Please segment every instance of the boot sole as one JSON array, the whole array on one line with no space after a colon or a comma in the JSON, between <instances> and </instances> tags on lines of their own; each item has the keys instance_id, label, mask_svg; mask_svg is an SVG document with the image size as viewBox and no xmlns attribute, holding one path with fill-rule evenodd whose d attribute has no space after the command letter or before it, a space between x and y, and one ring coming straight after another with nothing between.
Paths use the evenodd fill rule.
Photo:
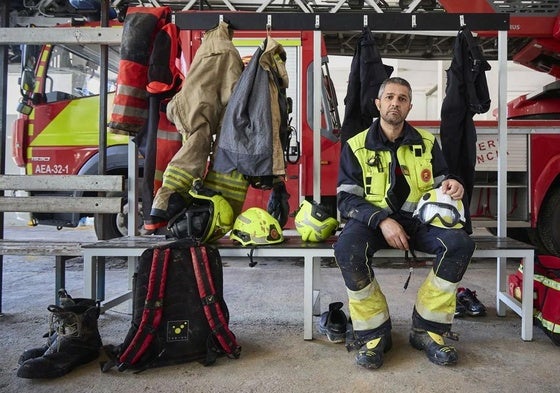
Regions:
<instances>
[{"instance_id":1,"label":"boot sole","mask_svg":"<svg viewBox=\"0 0 560 393\"><path fill-rule=\"evenodd\" d=\"M70 365L66 368L62 368L50 369L50 371L48 367L38 368L37 367L33 368L25 365L28 362L24 362L18 369L16 375L21 378L30 379L49 379L58 378L63 376L69 373L75 369L81 366L89 363L95 360L99 357L99 354L92 354L88 356L81 359L77 359L74 363ZM45 366L49 366L48 362ZM33 359L29 359L32 361Z\"/></svg>"},{"instance_id":2,"label":"boot sole","mask_svg":"<svg viewBox=\"0 0 560 393\"><path fill-rule=\"evenodd\" d=\"M379 369L382 365L384 363L378 364L374 364L367 362L360 362L357 358L356 360L356 364L361 367L372 370L377 369Z\"/></svg>"},{"instance_id":3,"label":"boot sole","mask_svg":"<svg viewBox=\"0 0 560 393\"><path fill-rule=\"evenodd\" d=\"M346 332L342 333L330 333L327 329L320 326L319 327L318 329L321 334L327 335L326 336L328 340L329 341L333 343L341 343L345 342L346 338Z\"/></svg>"}]
</instances>

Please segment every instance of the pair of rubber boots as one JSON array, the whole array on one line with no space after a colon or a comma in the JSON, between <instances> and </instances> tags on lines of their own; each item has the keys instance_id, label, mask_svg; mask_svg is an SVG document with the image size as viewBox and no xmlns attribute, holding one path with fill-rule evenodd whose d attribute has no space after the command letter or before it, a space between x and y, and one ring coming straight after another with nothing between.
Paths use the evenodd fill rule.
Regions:
<instances>
[{"instance_id":1,"label":"pair of rubber boots","mask_svg":"<svg viewBox=\"0 0 560 393\"><path fill-rule=\"evenodd\" d=\"M73 298L62 288L59 292L60 306L51 305L47 308L50 312L50 324L46 344L40 347L29 349L23 352L18 361L19 367L17 371L17 377L34 379L45 378L55 378L65 375L78 366L85 364L97 359L102 343L97 323L100 312L99 306L95 300L82 298Z\"/></svg>"},{"instance_id":2,"label":"pair of rubber boots","mask_svg":"<svg viewBox=\"0 0 560 393\"><path fill-rule=\"evenodd\" d=\"M413 315L413 324L409 337L409 342L413 348L424 351L428 360L435 364L445 366L457 364L458 356L456 349L452 346L444 343L444 337L456 340L459 338L455 334L449 331L441 333L431 331L418 327L424 325L415 309ZM361 338L357 343L363 343L356 356L356 361L358 365L370 369L376 369L382 366L384 358L384 354L392 348L391 325L391 321L389 320L366 337Z\"/></svg>"}]
</instances>

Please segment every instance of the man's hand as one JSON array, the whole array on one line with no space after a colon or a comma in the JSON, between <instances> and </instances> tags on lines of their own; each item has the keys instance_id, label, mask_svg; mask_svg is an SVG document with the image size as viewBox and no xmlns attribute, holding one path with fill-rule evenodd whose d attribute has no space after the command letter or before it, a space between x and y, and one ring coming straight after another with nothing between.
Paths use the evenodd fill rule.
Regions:
<instances>
[{"instance_id":1,"label":"man's hand","mask_svg":"<svg viewBox=\"0 0 560 393\"><path fill-rule=\"evenodd\" d=\"M395 220L388 217L379 223L379 227L381 230L383 235L389 246L398 249L405 250L409 250L408 241L409 237L402 226Z\"/></svg>"},{"instance_id":2,"label":"man's hand","mask_svg":"<svg viewBox=\"0 0 560 393\"><path fill-rule=\"evenodd\" d=\"M442 190L444 194L446 194L450 195L453 200L458 200L462 199L464 192L464 188L462 184L456 180L452 179L447 179L442 182L441 187Z\"/></svg>"}]
</instances>

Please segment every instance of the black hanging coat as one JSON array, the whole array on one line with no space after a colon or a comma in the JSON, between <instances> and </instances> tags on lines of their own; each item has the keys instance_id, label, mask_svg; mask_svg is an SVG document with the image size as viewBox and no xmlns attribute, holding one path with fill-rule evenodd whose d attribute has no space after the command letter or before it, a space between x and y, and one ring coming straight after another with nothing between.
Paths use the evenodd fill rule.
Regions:
<instances>
[{"instance_id":1,"label":"black hanging coat","mask_svg":"<svg viewBox=\"0 0 560 393\"><path fill-rule=\"evenodd\" d=\"M489 95L485 71L490 70L490 66L484 58L480 48L469 30L465 28L459 32L455 41L453 59L450 67L447 71L447 78L446 95L442 103L440 132L442 149L450 174L462 179L465 190L465 196L463 200L467 216L467 224L465 228L468 232L472 232L470 220L469 207L473 191L476 160L476 131L473 118L475 113L483 113L489 110L491 101Z\"/></svg>"},{"instance_id":2,"label":"black hanging coat","mask_svg":"<svg viewBox=\"0 0 560 393\"><path fill-rule=\"evenodd\" d=\"M378 50L372 33L368 28L364 28L356 46L352 62L349 76L347 94L344 100L345 106L345 113L343 123L341 129L341 144L361 131L368 129L374 119L380 115L375 104L375 100L382 82L390 76L393 71L393 67L384 65Z\"/></svg>"}]
</instances>

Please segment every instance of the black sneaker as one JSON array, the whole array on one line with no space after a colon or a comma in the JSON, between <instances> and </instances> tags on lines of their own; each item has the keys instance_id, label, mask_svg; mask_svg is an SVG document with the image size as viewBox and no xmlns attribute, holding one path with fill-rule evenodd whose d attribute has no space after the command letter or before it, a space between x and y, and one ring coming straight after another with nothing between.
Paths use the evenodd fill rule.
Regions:
<instances>
[{"instance_id":1,"label":"black sneaker","mask_svg":"<svg viewBox=\"0 0 560 393\"><path fill-rule=\"evenodd\" d=\"M467 311L465 306L458 300L456 302L456 307L454 315L454 317L458 318L463 317L465 316L466 312Z\"/></svg>"},{"instance_id":2,"label":"black sneaker","mask_svg":"<svg viewBox=\"0 0 560 393\"><path fill-rule=\"evenodd\" d=\"M345 341L348 321L346 315L342 309L344 303L340 302L334 302L329 305L329 311L323 313L320 319L318 328L319 332L326 335L329 341L336 343L340 343Z\"/></svg>"},{"instance_id":3,"label":"black sneaker","mask_svg":"<svg viewBox=\"0 0 560 393\"><path fill-rule=\"evenodd\" d=\"M478 299L476 295L476 291L471 291L469 288L458 288L456 298L458 305L459 303L464 306L466 314L473 316L482 316L486 314L486 308Z\"/></svg>"},{"instance_id":4,"label":"black sneaker","mask_svg":"<svg viewBox=\"0 0 560 393\"><path fill-rule=\"evenodd\" d=\"M356 363L360 366L369 369L377 369L382 366L383 363L384 353L390 350L392 346L392 340L391 333L389 332L369 341L360 348L356 357Z\"/></svg>"},{"instance_id":5,"label":"black sneaker","mask_svg":"<svg viewBox=\"0 0 560 393\"><path fill-rule=\"evenodd\" d=\"M424 350L429 360L438 365L453 365L457 363L458 357L457 351L453 346L447 345L445 343L442 335L421 329L413 328L410 334L409 339L410 344L415 348L419 350Z\"/></svg>"}]
</instances>

